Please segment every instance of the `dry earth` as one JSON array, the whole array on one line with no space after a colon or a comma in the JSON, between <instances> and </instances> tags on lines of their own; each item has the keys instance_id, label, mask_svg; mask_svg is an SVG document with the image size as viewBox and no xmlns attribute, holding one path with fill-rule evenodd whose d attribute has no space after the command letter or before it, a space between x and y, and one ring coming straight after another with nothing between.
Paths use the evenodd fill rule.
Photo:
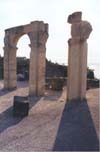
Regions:
<instances>
[{"instance_id":1,"label":"dry earth","mask_svg":"<svg viewBox=\"0 0 100 152\"><path fill-rule=\"evenodd\" d=\"M22 83L17 90L10 92L2 90L3 84L2 80L0 84L1 89L0 94L0 152L34 152L43 151L41 152L50 151L99 151L99 140L98 142L99 134L99 93L100 89L91 89L87 91L87 101L78 101L66 102L66 88L61 92L57 92L47 91L44 97L39 98L35 97L30 99L31 108L27 117L23 118L16 118L12 116L13 102L13 95L19 95L24 96L28 95L28 88L26 83Z\"/></svg>"}]
</instances>

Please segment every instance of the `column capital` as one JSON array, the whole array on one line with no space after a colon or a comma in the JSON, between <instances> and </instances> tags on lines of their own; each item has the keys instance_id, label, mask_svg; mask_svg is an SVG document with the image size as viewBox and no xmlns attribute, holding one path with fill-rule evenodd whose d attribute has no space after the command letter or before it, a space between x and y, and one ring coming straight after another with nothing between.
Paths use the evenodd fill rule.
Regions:
<instances>
[{"instance_id":1,"label":"column capital","mask_svg":"<svg viewBox=\"0 0 100 152\"><path fill-rule=\"evenodd\" d=\"M82 20L82 12L74 12L73 14L69 15L68 19L68 23L72 24L71 27L71 33L72 39L76 39L74 40L78 39L83 40L88 39L93 29L92 28L91 24L87 21Z\"/></svg>"},{"instance_id":2,"label":"column capital","mask_svg":"<svg viewBox=\"0 0 100 152\"><path fill-rule=\"evenodd\" d=\"M12 46L8 47L4 46L3 49L4 51L8 50L6 51L11 50L17 50L19 49L15 46Z\"/></svg>"},{"instance_id":3,"label":"column capital","mask_svg":"<svg viewBox=\"0 0 100 152\"><path fill-rule=\"evenodd\" d=\"M29 44L29 47L35 49L33 48L41 49L45 49L43 48L47 49L46 48L45 44L37 43L33 43L35 44Z\"/></svg>"},{"instance_id":4,"label":"column capital","mask_svg":"<svg viewBox=\"0 0 100 152\"><path fill-rule=\"evenodd\" d=\"M33 48L37 48L37 43L33 43L28 45L30 46L28 47Z\"/></svg>"},{"instance_id":5,"label":"column capital","mask_svg":"<svg viewBox=\"0 0 100 152\"><path fill-rule=\"evenodd\" d=\"M85 39L79 40L81 39L72 39L74 38L68 40L68 44L69 46L74 45L81 44L86 42L87 44L87 40Z\"/></svg>"}]
</instances>

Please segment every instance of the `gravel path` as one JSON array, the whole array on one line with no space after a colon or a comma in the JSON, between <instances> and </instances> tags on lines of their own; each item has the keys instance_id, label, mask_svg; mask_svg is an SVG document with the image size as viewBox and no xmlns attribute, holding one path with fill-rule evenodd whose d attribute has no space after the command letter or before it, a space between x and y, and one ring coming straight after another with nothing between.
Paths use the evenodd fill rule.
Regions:
<instances>
[{"instance_id":1,"label":"gravel path","mask_svg":"<svg viewBox=\"0 0 100 152\"><path fill-rule=\"evenodd\" d=\"M42 151L42 152L49 151L89 151L98 151L99 123L99 93L100 89L92 89L87 91L87 101L83 102L77 102L66 103L66 88L64 88L63 92L57 92L47 91L45 96L40 98L35 98L38 100L30 99L35 103L30 110L29 116L22 119L20 118L14 118L12 115L13 95L21 95L25 96L28 95L28 88L23 83L23 88L19 87L17 90L10 92L5 92L1 90L0 93L0 152L32 152L37 151L35 152ZM2 87L2 81L0 86Z\"/></svg>"}]
</instances>

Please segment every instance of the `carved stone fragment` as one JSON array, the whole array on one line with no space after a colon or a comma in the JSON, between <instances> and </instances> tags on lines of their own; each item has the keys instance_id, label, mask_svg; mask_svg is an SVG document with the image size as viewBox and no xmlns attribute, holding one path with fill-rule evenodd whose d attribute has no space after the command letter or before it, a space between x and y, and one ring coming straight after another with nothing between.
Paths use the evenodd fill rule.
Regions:
<instances>
[{"instance_id":1,"label":"carved stone fragment","mask_svg":"<svg viewBox=\"0 0 100 152\"><path fill-rule=\"evenodd\" d=\"M83 40L88 39L90 34L92 30L92 27L90 23L86 21L82 21L77 23L72 24L71 31L71 35L73 39L78 39Z\"/></svg>"},{"instance_id":2,"label":"carved stone fragment","mask_svg":"<svg viewBox=\"0 0 100 152\"><path fill-rule=\"evenodd\" d=\"M82 12L74 12L76 13L72 13L72 14L68 16L68 21L67 19L68 23L72 24L75 23L76 23L81 21L82 17Z\"/></svg>"}]
</instances>

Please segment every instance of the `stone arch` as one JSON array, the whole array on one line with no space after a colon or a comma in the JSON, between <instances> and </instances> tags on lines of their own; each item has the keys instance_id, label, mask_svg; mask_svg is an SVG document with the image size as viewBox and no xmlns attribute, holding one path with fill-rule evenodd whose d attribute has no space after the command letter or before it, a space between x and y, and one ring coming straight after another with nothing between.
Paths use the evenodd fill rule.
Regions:
<instances>
[{"instance_id":1,"label":"stone arch","mask_svg":"<svg viewBox=\"0 0 100 152\"><path fill-rule=\"evenodd\" d=\"M29 90L29 76L30 60L30 53L31 49L29 45L30 44L30 40L28 35L26 34L22 36L21 36L17 43L17 45L16 45L18 49L17 48L16 54L17 64L16 62L16 67L17 83L17 88L21 87L20 86L19 80L20 82L20 80L24 80L27 82L24 82L25 86L28 86L28 92ZM25 65L24 65L23 61L24 62L25 59ZM22 60L22 64L21 62Z\"/></svg>"},{"instance_id":2,"label":"stone arch","mask_svg":"<svg viewBox=\"0 0 100 152\"><path fill-rule=\"evenodd\" d=\"M17 85L16 80L16 59L17 43L20 38L21 37L26 34L27 34L30 40L30 45L29 45L31 49L30 55L30 59L29 84L29 95L42 95L44 94L45 86L45 59L46 47L46 43L48 36L48 25L41 21L34 21L29 24L16 27L5 30L4 47L4 88L7 89L12 89L16 88Z\"/></svg>"},{"instance_id":3,"label":"stone arch","mask_svg":"<svg viewBox=\"0 0 100 152\"><path fill-rule=\"evenodd\" d=\"M18 41L17 44L18 51L17 49L17 55L15 56L19 57L23 57L21 58L25 57L30 59L30 45L29 47L30 41L29 36L26 34L22 36L21 37Z\"/></svg>"}]
</instances>

